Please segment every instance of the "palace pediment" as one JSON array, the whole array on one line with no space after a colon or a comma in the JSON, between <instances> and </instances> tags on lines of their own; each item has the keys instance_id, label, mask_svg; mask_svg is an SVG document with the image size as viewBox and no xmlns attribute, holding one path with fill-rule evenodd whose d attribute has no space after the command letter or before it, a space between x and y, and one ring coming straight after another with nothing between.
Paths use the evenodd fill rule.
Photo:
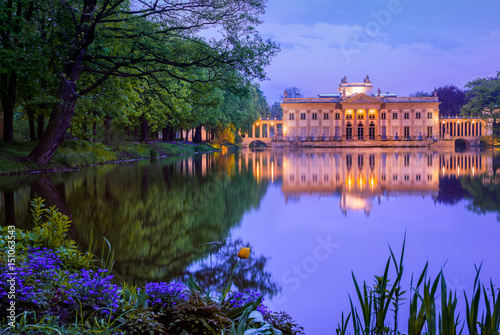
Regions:
<instances>
[{"instance_id":1,"label":"palace pediment","mask_svg":"<svg viewBox=\"0 0 500 335\"><path fill-rule=\"evenodd\" d=\"M380 104L383 102L382 101L373 97L367 95L363 93L359 93L346 99L341 102L343 104Z\"/></svg>"}]
</instances>

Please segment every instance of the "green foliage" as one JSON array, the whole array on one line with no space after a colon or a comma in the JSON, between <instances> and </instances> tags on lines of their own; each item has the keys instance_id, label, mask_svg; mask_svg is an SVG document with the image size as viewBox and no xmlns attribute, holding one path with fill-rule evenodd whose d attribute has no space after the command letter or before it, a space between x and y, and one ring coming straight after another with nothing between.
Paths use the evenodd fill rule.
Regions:
<instances>
[{"instance_id":1,"label":"green foliage","mask_svg":"<svg viewBox=\"0 0 500 335\"><path fill-rule=\"evenodd\" d=\"M231 320L226 317L222 311L221 306L209 298L203 297L192 291L188 299L169 306L163 311L164 315L160 319L167 327L168 333L175 334L190 334L195 335L214 334L219 334L231 325Z\"/></svg>"},{"instance_id":2,"label":"green foliage","mask_svg":"<svg viewBox=\"0 0 500 335\"><path fill-rule=\"evenodd\" d=\"M61 260L66 268L75 269L90 267L93 257L91 253L82 253L73 240L68 239L67 234L71 222L68 216L61 213L54 207L46 208L44 202L40 197L31 201L33 220L36 226L30 231L24 231L20 229L16 229L16 248L19 254L33 247L46 247L57 251ZM6 248L7 242L7 227L2 227L2 234L0 240L0 248Z\"/></svg>"},{"instance_id":3,"label":"green foliage","mask_svg":"<svg viewBox=\"0 0 500 335\"><path fill-rule=\"evenodd\" d=\"M264 317L266 321L270 323L273 327L281 331L285 335L293 335L306 334L303 332L304 328L298 325L293 319L293 318L284 311L281 311L276 313L270 313ZM347 320L344 324L348 322L349 316ZM345 327L343 333L345 335ZM342 317L343 320L343 314Z\"/></svg>"},{"instance_id":4,"label":"green foliage","mask_svg":"<svg viewBox=\"0 0 500 335\"><path fill-rule=\"evenodd\" d=\"M492 123L495 125L500 119L500 72L498 72L496 77L492 78L479 78L470 82L465 86L467 90L466 95L468 102L465 106L462 107L461 114L465 116L469 116L478 117Z\"/></svg>"},{"instance_id":5,"label":"green foliage","mask_svg":"<svg viewBox=\"0 0 500 335\"><path fill-rule=\"evenodd\" d=\"M160 322L159 318L166 316L162 313L156 313L152 311L148 310L133 310L119 317L118 322L121 322L120 330L123 330L126 334L133 335L141 335L145 334L150 335L160 335L168 333L165 325Z\"/></svg>"}]
</instances>

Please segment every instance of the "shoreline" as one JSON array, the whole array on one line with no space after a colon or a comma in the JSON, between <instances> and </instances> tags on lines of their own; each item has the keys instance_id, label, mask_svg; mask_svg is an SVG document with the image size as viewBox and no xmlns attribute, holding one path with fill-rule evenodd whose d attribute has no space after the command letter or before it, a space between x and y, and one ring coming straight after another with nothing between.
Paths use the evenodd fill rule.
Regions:
<instances>
[{"instance_id":1,"label":"shoreline","mask_svg":"<svg viewBox=\"0 0 500 335\"><path fill-rule=\"evenodd\" d=\"M123 147L116 147L108 146L98 143L93 143L82 141L72 141L61 146L48 165L38 164L27 160L27 156L33 143L28 142L14 143L6 143L0 142L0 176L3 177L27 175L46 174L61 172L69 172L102 165L130 163L148 159L159 159L178 156L200 154L218 152L223 151L207 143L169 142L151 142L147 143L127 142ZM15 151L17 154L8 154ZM69 162L74 163L72 167ZM107 157L112 158L108 160Z\"/></svg>"}]
</instances>

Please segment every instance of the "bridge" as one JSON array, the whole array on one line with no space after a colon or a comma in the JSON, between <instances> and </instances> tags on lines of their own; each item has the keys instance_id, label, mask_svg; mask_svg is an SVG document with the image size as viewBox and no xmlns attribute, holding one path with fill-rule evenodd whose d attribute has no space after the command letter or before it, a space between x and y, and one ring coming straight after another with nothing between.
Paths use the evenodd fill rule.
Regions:
<instances>
[{"instance_id":1,"label":"bridge","mask_svg":"<svg viewBox=\"0 0 500 335\"><path fill-rule=\"evenodd\" d=\"M463 140L468 145L480 145L480 137L484 135L491 135L491 132L485 129L483 122L479 119L475 118L469 118L458 115L441 115L439 119L440 127L440 139L451 140Z\"/></svg>"},{"instance_id":2,"label":"bridge","mask_svg":"<svg viewBox=\"0 0 500 335\"><path fill-rule=\"evenodd\" d=\"M283 136L283 122L281 118L261 118L252 125L252 129L247 133L242 133L241 135L243 139L242 144L243 147L248 147L253 145L257 146L261 145L270 146L272 141L282 140Z\"/></svg>"}]
</instances>

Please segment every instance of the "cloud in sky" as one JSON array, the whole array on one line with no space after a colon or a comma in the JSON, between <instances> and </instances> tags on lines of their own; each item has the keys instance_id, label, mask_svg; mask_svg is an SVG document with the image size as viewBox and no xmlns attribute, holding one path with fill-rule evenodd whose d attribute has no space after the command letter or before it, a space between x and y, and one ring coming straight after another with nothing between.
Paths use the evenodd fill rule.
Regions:
<instances>
[{"instance_id":1,"label":"cloud in sky","mask_svg":"<svg viewBox=\"0 0 500 335\"><path fill-rule=\"evenodd\" d=\"M299 87L305 96L315 96L320 93L336 92L341 77L346 75L348 80L360 81L368 74L376 87L402 96L420 90L430 91L435 87L452 84L462 87L469 81L476 78L495 75L500 68L498 57L500 53L500 28L487 22L493 9L500 13L500 1L479 1L475 7L445 0L439 2L400 0L376 1L354 0L349 2L323 1L306 2L301 0L290 0L286 4L280 0L268 2L268 12L264 18L265 22L259 29L262 35L281 44L281 52L267 69L270 81L261 82L261 87L270 102L277 101L285 88L294 86Z\"/></svg>"}]
</instances>

